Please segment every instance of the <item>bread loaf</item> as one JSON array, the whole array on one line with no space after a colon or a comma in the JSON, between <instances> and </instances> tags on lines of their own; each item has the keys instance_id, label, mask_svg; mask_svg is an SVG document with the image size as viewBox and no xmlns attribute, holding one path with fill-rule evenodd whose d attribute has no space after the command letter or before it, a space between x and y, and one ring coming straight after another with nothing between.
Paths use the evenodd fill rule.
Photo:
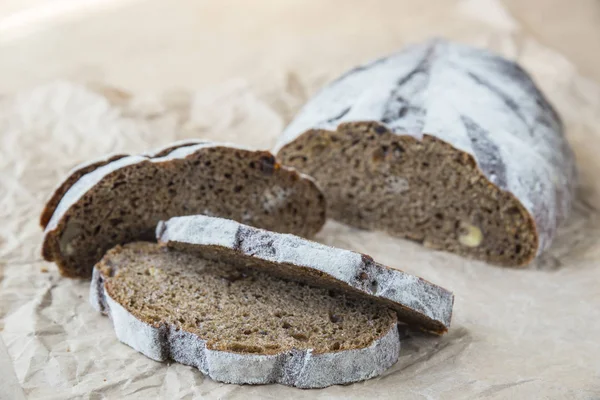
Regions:
<instances>
[{"instance_id":1,"label":"bread loaf","mask_svg":"<svg viewBox=\"0 0 600 400\"><path fill-rule=\"evenodd\" d=\"M199 253L203 258L238 266L249 267L291 280L304 282L316 287L330 288L372 301L393 309L398 313L399 320L437 334L445 333L450 325L454 298L451 292L427 281L399 270L393 269L377 263L370 257L359 253L323 245L294 235L277 233L255 228L227 219L196 215L173 218L165 222L160 222L157 228L157 237L160 244L182 251Z\"/></svg>"},{"instance_id":2,"label":"bread loaf","mask_svg":"<svg viewBox=\"0 0 600 400\"><path fill-rule=\"evenodd\" d=\"M114 245L141 239L153 240L157 221L174 216L200 213L227 217L272 230L310 236L316 233L325 222L325 204L323 196L312 180L278 164L270 153L262 151L252 151L221 144L185 142L172 145L146 155L110 157L75 169L48 202L41 218L45 231L42 253L46 260L56 262L62 274L71 277L89 277L94 264Z\"/></svg>"},{"instance_id":3,"label":"bread loaf","mask_svg":"<svg viewBox=\"0 0 600 400\"><path fill-rule=\"evenodd\" d=\"M311 287L304 284L285 281L249 268L239 269L224 261L211 261L194 254L167 250L155 244L139 242L117 247L109 251L94 269L90 299L95 308L110 316L118 339L150 358L159 361L172 360L196 367L215 380L239 384L279 383L304 388L315 388L364 380L378 375L397 361L400 347L396 315L390 310L336 291Z\"/></svg>"},{"instance_id":4,"label":"bread loaf","mask_svg":"<svg viewBox=\"0 0 600 400\"><path fill-rule=\"evenodd\" d=\"M507 266L522 266L548 248L560 223L566 218L572 203L576 174L573 154L564 136L560 118L526 72L517 64L486 51L442 40L433 40L351 70L330 84L310 100L283 133L277 146L278 156L283 163L313 176L325 192L330 217L360 228L378 230L422 242L427 246Z\"/></svg>"}]
</instances>

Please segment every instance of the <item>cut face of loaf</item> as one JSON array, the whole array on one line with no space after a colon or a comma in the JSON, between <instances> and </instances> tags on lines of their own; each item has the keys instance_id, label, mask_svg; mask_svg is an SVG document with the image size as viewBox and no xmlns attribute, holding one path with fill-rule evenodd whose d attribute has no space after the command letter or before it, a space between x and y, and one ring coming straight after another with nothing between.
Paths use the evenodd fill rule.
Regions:
<instances>
[{"instance_id":1,"label":"cut face of loaf","mask_svg":"<svg viewBox=\"0 0 600 400\"><path fill-rule=\"evenodd\" d=\"M155 244L139 242L117 247L109 251L94 269L90 299L94 307L111 317L118 339L154 360L163 361L171 359L197 368L215 380L239 384L256 384L277 383L304 388L314 388L369 379L383 372L397 361L400 346L395 313L389 309L330 290L310 287L304 284L285 281L251 269L239 269L223 261L210 261L193 254L167 250Z\"/></svg>"},{"instance_id":2,"label":"cut face of loaf","mask_svg":"<svg viewBox=\"0 0 600 400\"><path fill-rule=\"evenodd\" d=\"M411 47L402 52L350 71L326 87L306 105L284 132L278 144L278 156L283 163L313 176L325 192L330 217L363 229L378 230L422 242L427 246L507 266L525 265L549 246L559 223L565 219L571 207L576 176L574 157L563 135L561 120L526 72L516 64L486 51L441 40L437 40Z\"/></svg>"},{"instance_id":3,"label":"cut face of loaf","mask_svg":"<svg viewBox=\"0 0 600 400\"><path fill-rule=\"evenodd\" d=\"M325 220L325 204L323 196L312 180L278 164L269 152L248 150L212 143L178 143L143 156L123 156L93 163L73 171L68 179L57 190L47 205L41 219L45 234L42 252L45 259L57 263L63 275L71 277L89 277L94 264L114 245L141 239L153 240L156 222L173 216L203 213L226 217L280 232L290 232L305 236L314 235L322 226Z\"/></svg>"},{"instance_id":4,"label":"cut face of loaf","mask_svg":"<svg viewBox=\"0 0 600 400\"><path fill-rule=\"evenodd\" d=\"M47 226L57 206L65 194L80 178L89 173L114 161L127 157L127 154L111 154L98 159L80 164L74 168L67 174L67 178L57 187L52 195L47 202L40 218L40 224L43 229ZM155 150L144 155L148 157L162 157L167 155L172 151L178 148L206 143L206 141L196 140L182 140L168 145L162 148Z\"/></svg>"},{"instance_id":5,"label":"cut face of loaf","mask_svg":"<svg viewBox=\"0 0 600 400\"><path fill-rule=\"evenodd\" d=\"M304 282L316 287L330 288L372 301L395 310L401 321L417 326L426 331L439 334L444 333L450 326L454 296L451 292L415 276L381 265L368 256L350 251L323 245L293 235L277 233L255 228L225 219L199 215L173 218L166 222L160 222L157 228L157 237L160 244L182 251L199 253L204 258L244 267L249 267L291 280Z\"/></svg>"}]
</instances>

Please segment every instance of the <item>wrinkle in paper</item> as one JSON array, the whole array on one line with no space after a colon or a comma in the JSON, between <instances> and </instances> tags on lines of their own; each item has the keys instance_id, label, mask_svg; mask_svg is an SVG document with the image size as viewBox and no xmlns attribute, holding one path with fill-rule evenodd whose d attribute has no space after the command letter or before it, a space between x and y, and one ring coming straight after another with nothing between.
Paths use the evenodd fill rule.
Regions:
<instances>
[{"instance_id":1,"label":"wrinkle in paper","mask_svg":"<svg viewBox=\"0 0 600 400\"><path fill-rule=\"evenodd\" d=\"M600 275L597 270L600 260L600 182L597 178L600 165L600 86L579 76L575 68L563 57L530 38L525 30L507 15L476 17L488 9L466 1L437 3L446 15L433 11L422 14L420 23L429 22L435 28L418 27L406 39L404 22L415 25L408 15L397 15L397 24L383 26L374 20L363 20L361 28L370 35L369 40L351 40L351 33L325 37L323 45L347 46L323 66L284 61L292 54L309 51L311 27L285 39L295 41L276 65L260 65L264 73L245 76L245 65L239 65L239 74L192 90L173 89L157 93L131 94L101 84L83 85L65 81L49 83L0 99L0 221L0 335L5 343L19 384L29 398L59 399L142 398L319 398L404 398L408 399L467 398L562 398L589 399L599 395L600 349L596 341L600 334ZM456 295L454 322L448 334L437 340L403 329L403 346L399 362L379 378L348 386L336 386L316 391L302 391L281 386L239 386L216 383L186 365L153 362L116 340L110 320L96 313L87 302L89 282L59 278L56 266L40 260L41 231L37 221L45 199L63 176L76 163L111 152L141 152L177 140L197 137L238 143L257 148L268 148L304 102L322 85L353 64L396 50L407 41L423 40L431 34L441 34L473 44L489 47L524 64L561 113L579 164L581 182L572 219L561 229L553 248L525 270L504 269L423 248L415 244L378 233L359 231L330 221L317 238L320 242L370 254L377 260L418 275L453 290ZM336 12L333 3L326 3L324 11ZM218 53L204 62L219 63Z\"/></svg>"}]
</instances>

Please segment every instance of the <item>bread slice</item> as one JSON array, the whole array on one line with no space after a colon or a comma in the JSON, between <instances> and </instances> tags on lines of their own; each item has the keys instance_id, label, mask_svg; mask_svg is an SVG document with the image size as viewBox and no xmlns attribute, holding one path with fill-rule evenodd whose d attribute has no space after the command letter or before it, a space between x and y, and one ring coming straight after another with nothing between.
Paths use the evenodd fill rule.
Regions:
<instances>
[{"instance_id":1,"label":"bread slice","mask_svg":"<svg viewBox=\"0 0 600 400\"><path fill-rule=\"evenodd\" d=\"M252 269L239 269L224 261L211 261L190 253L171 251L152 243L138 242L116 247L108 252L94 269L90 299L95 308L110 316L118 339L148 357L158 361L172 360L195 367L217 381L240 384L256 384L277 383L304 388L315 388L364 380L378 375L397 361L400 345L395 312L332 290L315 288L299 283L285 281Z\"/></svg>"},{"instance_id":2,"label":"bread slice","mask_svg":"<svg viewBox=\"0 0 600 400\"><path fill-rule=\"evenodd\" d=\"M325 204L323 195L311 179L279 165L269 152L247 150L223 144L186 142L174 144L146 155L134 156L117 156L95 162L74 170L52 197L42 214L41 223L46 228L42 251L45 260L57 262L62 275L72 277L90 277L93 265L103 256L105 251L116 245L140 239L153 240L156 223L172 216L203 213L231 218L276 231L290 232L309 237L321 229L325 219Z\"/></svg>"},{"instance_id":3,"label":"bread slice","mask_svg":"<svg viewBox=\"0 0 600 400\"><path fill-rule=\"evenodd\" d=\"M355 252L327 246L292 235L272 232L252 227L227 219L198 215L172 218L168 221L158 223L157 237L160 244L182 251L199 253L205 258L234 265L253 268L287 279L304 282L317 287L330 288L379 303L396 311L401 321L418 326L423 330L439 334L446 332L450 325L454 298L451 292L418 277L381 265L368 256Z\"/></svg>"},{"instance_id":4,"label":"bread slice","mask_svg":"<svg viewBox=\"0 0 600 400\"><path fill-rule=\"evenodd\" d=\"M46 204L40 218L40 224L43 229L47 226L54 212L60 201L68 190L83 176L92 172L97 169L122 158L127 157L127 154L109 154L98 159L82 163L78 165L69 172L66 179L56 188ZM155 150L144 155L148 157L162 157L167 155L172 151L178 148L183 147L206 143L206 141L190 139L176 142Z\"/></svg>"},{"instance_id":5,"label":"bread slice","mask_svg":"<svg viewBox=\"0 0 600 400\"><path fill-rule=\"evenodd\" d=\"M486 51L442 40L434 40L408 48L404 51L351 70L333 82L309 101L283 133L277 146L279 159L284 163L313 176L325 192L330 217L363 229L378 230L422 242L427 246L507 266L525 265L549 246L558 226L566 218L571 207L576 177L574 157L564 136L560 118L526 72L516 64Z\"/></svg>"}]
</instances>

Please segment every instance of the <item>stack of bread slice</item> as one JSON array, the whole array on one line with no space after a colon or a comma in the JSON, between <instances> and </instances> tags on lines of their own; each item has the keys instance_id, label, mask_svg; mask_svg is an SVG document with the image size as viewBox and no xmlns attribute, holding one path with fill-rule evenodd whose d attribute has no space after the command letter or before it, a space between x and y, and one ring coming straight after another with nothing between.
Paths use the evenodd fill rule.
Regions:
<instances>
[{"instance_id":1,"label":"stack of bread slice","mask_svg":"<svg viewBox=\"0 0 600 400\"><path fill-rule=\"evenodd\" d=\"M141 156L113 155L76 167L50 198L40 220L45 229L43 253L47 260L56 261L63 276L86 278L93 274L90 296L92 306L111 317L118 339L158 362L170 359L196 367L216 380L232 383L280 383L308 389L352 382L375 377L397 361L400 347L397 323L399 319L439 335L449 329L453 300L452 293L417 277L380 265L365 255L319 244L304 238L316 234L325 222L325 199L312 179L278 164L269 152L245 150L231 145L194 141L174 144Z\"/></svg>"}]
</instances>

